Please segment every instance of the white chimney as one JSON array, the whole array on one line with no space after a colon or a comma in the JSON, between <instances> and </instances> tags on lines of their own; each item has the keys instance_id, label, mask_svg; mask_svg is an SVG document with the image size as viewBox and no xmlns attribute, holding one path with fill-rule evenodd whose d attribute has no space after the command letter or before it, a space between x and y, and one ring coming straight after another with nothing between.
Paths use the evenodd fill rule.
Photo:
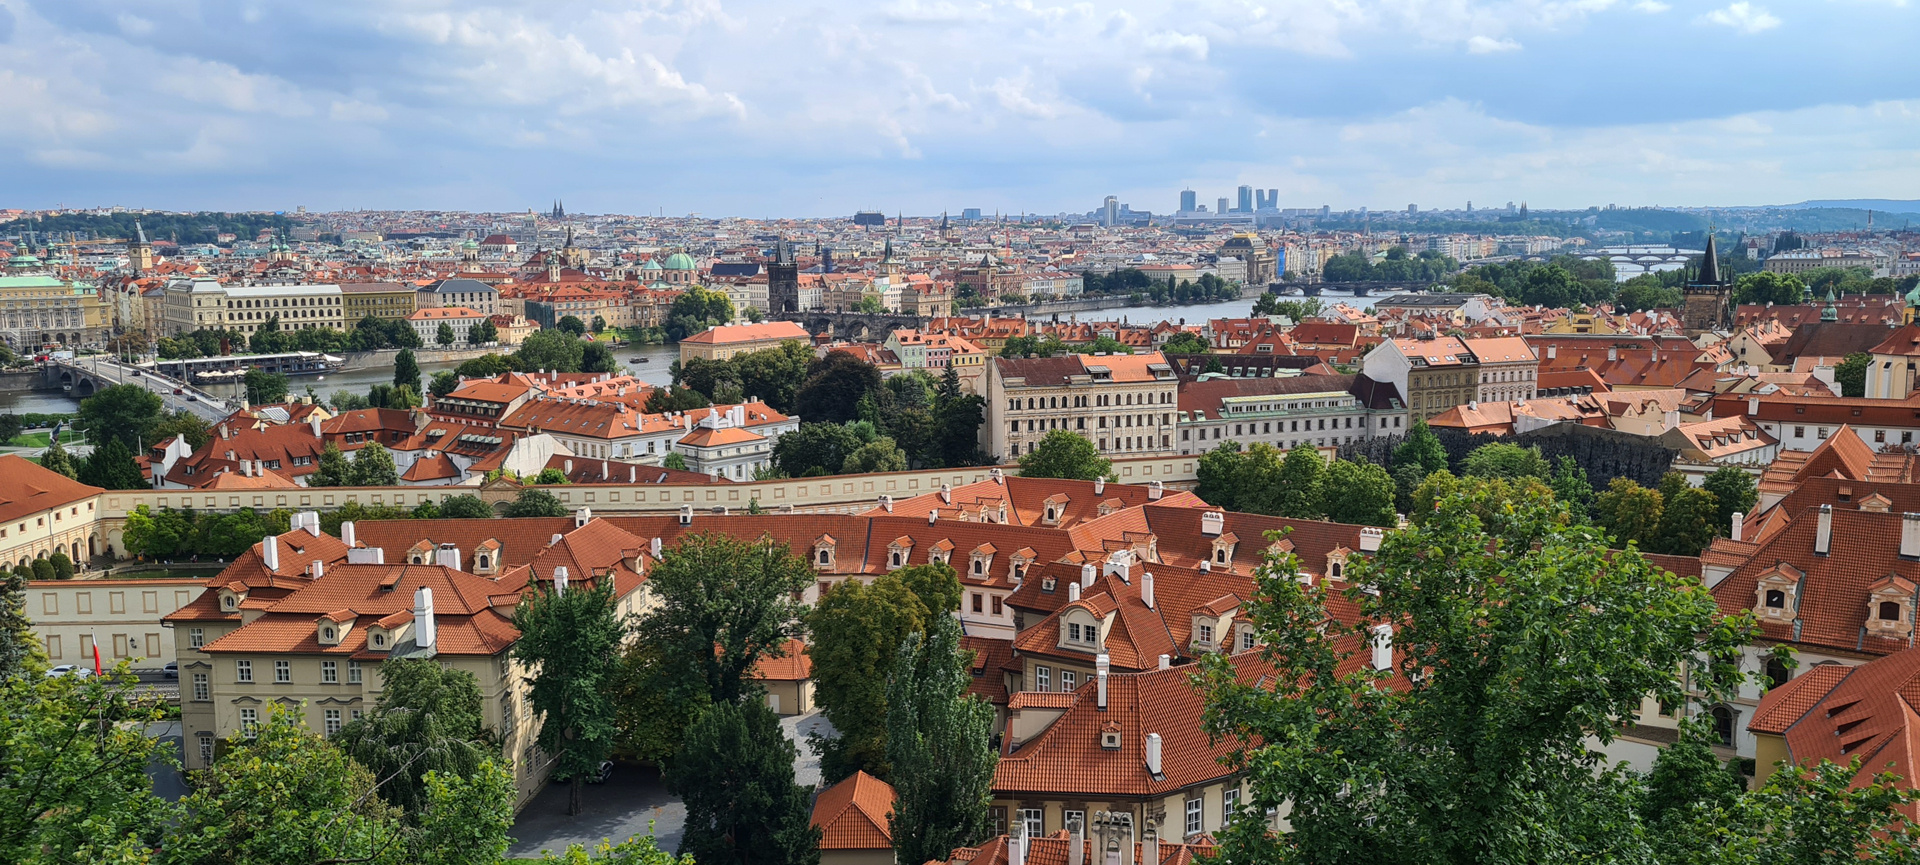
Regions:
<instances>
[{"instance_id":1,"label":"white chimney","mask_svg":"<svg viewBox=\"0 0 1920 865\"><path fill-rule=\"evenodd\" d=\"M1202 559L1199 564L1199 569L1201 573L1211 573L1211 560Z\"/></svg>"},{"instance_id":2,"label":"white chimney","mask_svg":"<svg viewBox=\"0 0 1920 865\"><path fill-rule=\"evenodd\" d=\"M1159 654L1157 661L1157 669L1162 670L1168 670L1171 666L1171 657L1167 654Z\"/></svg>"},{"instance_id":3,"label":"white chimney","mask_svg":"<svg viewBox=\"0 0 1920 865\"><path fill-rule=\"evenodd\" d=\"M310 565L310 573L313 579L320 579L324 574L324 564L322 560L313 560Z\"/></svg>"},{"instance_id":4,"label":"white chimney","mask_svg":"<svg viewBox=\"0 0 1920 865\"><path fill-rule=\"evenodd\" d=\"M1071 827L1067 858L1067 865L1085 865L1085 822L1084 817L1081 822Z\"/></svg>"},{"instance_id":5,"label":"white chimney","mask_svg":"<svg viewBox=\"0 0 1920 865\"><path fill-rule=\"evenodd\" d=\"M1393 648L1393 626L1389 623L1383 623L1372 628L1371 653L1371 665L1373 669L1381 671L1392 669L1393 664L1392 652Z\"/></svg>"},{"instance_id":6,"label":"white chimney","mask_svg":"<svg viewBox=\"0 0 1920 865\"><path fill-rule=\"evenodd\" d=\"M1146 606L1151 609L1155 608L1154 585L1154 575L1150 572L1144 572L1141 587L1141 599Z\"/></svg>"},{"instance_id":7,"label":"white chimney","mask_svg":"<svg viewBox=\"0 0 1920 865\"><path fill-rule=\"evenodd\" d=\"M1146 737L1145 753L1147 767L1151 775L1157 778L1163 775L1162 768L1162 741L1159 733L1148 733Z\"/></svg>"},{"instance_id":8,"label":"white chimney","mask_svg":"<svg viewBox=\"0 0 1920 865\"><path fill-rule=\"evenodd\" d=\"M652 557L657 560L662 558L663 543L661 538L655 537L650 540L650 552Z\"/></svg>"},{"instance_id":9,"label":"white chimney","mask_svg":"<svg viewBox=\"0 0 1920 865\"><path fill-rule=\"evenodd\" d=\"M690 526L692 521L692 507L689 505L683 505L680 510L679 517L679 524L682 526Z\"/></svg>"},{"instance_id":10,"label":"white chimney","mask_svg":"<svg viewBox=\"0 0 1920 865\"><path fill-rule=\"evenodd\" d=\"M421 647L431 647L435 644L436 634L436 626L432 592L430 588L422 587L415 592L414 623L414 642Z\"/></svg>"},{"instance_id":11,"label":"white chimney","mask_svg":"<svg viewBox=\"0 0 1920 865\"><path fill-rule=\"evenodd\" d=\"M1828 555L1831 547L1833 509L1831 504L1823 504L1820 508L1818 517L1814 552L1818 555Z\"/></svg>"},{"instance_id":12,"label":"white chimney","mask_svg":"<svg viewBox=\"0 0 1920 865\"><path fill-rule=\"evenodd\" d=\"M344 544L350 549L356 546L356 534L355 523L351 521L346 521L341 524L340 529L341 539Z\"/></svg>"},{"instance_id":13,"label":"white chimney","mask_svg":"<svg viewBox=\"0 0 1920 865\"><path fill-rule=\"evenodd\" d=\"M1026 839L1024 829L1024 821L1017 821L1015 827L1018 831L1009 838L1008 855L1008 865L1025 865L1025 855Z\"/></svg>"},{"instance_id":14,"label":"white chimney","mask_svg":"<svg viewBox=\"0 0 1920 865\"><path fill-rule=\"evenodd\" d=\"M1732 514L1730 530L1730 538L1735 541L1743 541L1743 535L1745 513L1737 511Z\"/></svg>"},{"instance_id":15,"label":"white chimney","mask_svg":"<svg viewBox=\"0 0 1920 865\"><path fill-rule=\"evenodd\" d=\"M1004 474L998 467L990 469L990 479L996 484L1004 485L1005 481Z\"/></svg>"},{"instance_id":16,"label":"white chimney","mask_svg":"<svg viewBox=\"0 0 1920 865\"><path fill-rule=\"evenodd\" d=\"M1920 513L1903 513L1900 547L1900 557L1908 559L1920 558Z\"/></svg>"},{"instance_id":17,"label":"white chimney","mask_svg":"<svg viewBox=\"0 0 1920 865\"><path fill-rule=\"evenodd\" d=\"M317 413L310 416L310 428L313 435L316 439L323 438L321 425L321 421Z\"/></svg>"},{"instance_id":18,"label":"white chimney","mask_svg":"<svg viewBox=\"0 0 1920 865\"><path fill-rule=\"evenodd\" d=\"M1084 588L1091 588L1097 574L1097 569L1095 565L1091 564L1083 564L1081 571L1081 578L1080 585Z\"/></svg>"},{"instance_id":19,"label":"white chimney","mask_svg":"<svg viewBox=\"0 0 1920 865\"><path fill-rule=\"evenodd\" d=\"M888 513L893 513L893 498L889 495L883 494L878 497L879 506Z\"/></svg>"},{"instance_id":20,"label":"white chimney","mask_svg":"<svg viewBox=\"0 0 1920 865\"><path fill-rule=\"evenodd\" d=\"M1148 830L1148 836L1142 844L1142 865L1160 865L1161 861L1159 846L1159 836L1157 830Z\"/></svg>"},{"instance_id":21,"label":"white chimney","mask_svg":"<svg viewBox=\"0 0 1920 865\"><path fill-rule=\"evenodd\" d=\"M928 511L927 520L928 525L934 525L937 520L938 513L937 509L932 509Z\"/></svg>"},{"instance_id":22,"label":"white chimney","mask_svg":"<svg viewBox=\"0 0 1920 865\"><path fill-rule=\"evenodd\" d=\"M452 543L441 543L436 552L435 564L459 571L461 564L461 555L456 545Z\"/></svg>"},{"instance_id":23,"label":"white chimney","mask_svg":"<svg viewBox=\"0 0 1920 865\"><path fill-rule=\"evenodd\" d=\"M1157 480L1149 482L1148 499L1151 501L1157 501L1162 497L1164 490L1162 483Z\"/></svg>"},{"instance_id":24,"label":"white chimney","mask_svg":"<svg viewBox=\"0 0 1920 865\"><path fill-rule=\"evenodd\" d=\"M630 471L629 484L637 483L637 466L630 466Z\"/></svg>"},{"instance_id":25,"label":"white chimney","mask_svg":"<svg viewBox=\"0 0 1920 865\"><path fill-rule=\"evenodd\" d=\"M1093 491L1095 495L1102 495L1104 491L1105 481L1104 477L1095 478Z\"/></svg>"},{"instance_id":26,"label":"white chimney","mask_svg":"<svg viewBox=\"0 0 1920 865\"><path fill-rule=\"evenodd\" d=\"M1610 347L1608 350L1608 361L1618 361L1618 351L1617 347Z\"/></svg>"},{"instance_id":27,"label":"white chimney","mask_svg":"<svg viewBox=\"0 0 1920 865\"><path fill-rule=\"evenodd\" d=\"M576 511L574 522L576 528L582 528L592 520L590 508L582 507Z\"/></svg>"},{"instance_id":28,"label":"white chimney","mask_svg":"<svg viewBox=\"0 0 1920 865\"><path fill-rule=\"evenodd\" d=\"M1069 602L1076 602L1080 600L1082 596L1082 591L1080 583L1068 583L1068 596Z\"/></svg>"},{"instance_id":29,"label":"white chimney","mask_svg":"<svg viewBox=\"0 0 1920 865\"><path fill-rule=\"evenodd\" d=\"M277 572L279 565L279 543L277 535L268 534L262 541L262 555L264 563L268 570Z\"/></svg>"},{"instance_id":30,"label":"white chimney","mask_svg":"<svg viewBox=\"0 0 1920 865\"><path fill-rule=\"evenodd\" d=\"M568 582L568 569L563 566L559 566L554 569L553 576L555 596L563 596Z\"/></svg>"},{"instance_id":31,"label":"white chimney","mask_svg":"<svg viewBox=\"0 0 1920 865\"><path fill-rule=\"evenodd\" d=\"M1224 514L1220 512L1203 512L1200 517L1200 528L1203 536L1216 537L1224 533Z\"/></svg>"},{"instance_id":32,"label":"white chimney","mask_svg":"<svg viewBox=\"0 0 1920 865\"><path fill-rule=\"evenodd\" d=\"M1757 396L1750 396L1748 400L1748 409L1747 414L1750 416L1756 416L1759 408L1760 400Z\"/></svg>"},{"instance_id":33,"label":"white chimney","mask_svg":"<svg viewBox=\"0 0 1920 865\"><path fill-rule=\"evenodd\" d=\"M1359 549L1364 552L1374 552L1379 550L1384 537L1384 531L1376 527L1368 527L1361 530L1359 538Z\"/></svg>"},{"instance_id":34,"label":"white chimney","mask_svg":"<svg viewBox=\"0 0 1920 865\"><path fill-rule=\"evenodd\" d=\"M560 543L565 536L559 533L555 533L550 536L549 546L550 546Z\"/></svg>"},{"instance_id":35,"label":"white chimney","mask_svg":"<svg viewBox=\"0 0 1920 865\"><path fill-rule=\"evenodd\" d=\"M320 519L318 512L305 512L305 527L312 536L317 537L321 534Z\"/></svg>"},{"instance_id":36,"label":"white chimney","mask_svg":"<svg viewBox=\"0 0 1920 865\"><path fill-rule=\"evenodd\" d=\"M564 472L570 477L573 472L573 461L570 459L563 460Z\"/></svg>"},{"instance_id":37,"label":"white chimney","mask_svg":"<svg viewBox=\"0 0 1920 865\"><path fill-rule=\"evenodd\" d=\"M1103 710L1107 708L1108 696L1108 680L1110 669L1110 656L1103 652L1096 655L1097 707Z\"/></svg>"},{"instance_id":38,"label":"white chimney","mask_svg":"<svg viewBox=\"0 0 1920 865\"><path fill-rule=\"evenodd\" d=\"M951 485L946 483L942 483L939 492L940 497L943 503L950 504L952 500Z\"/></svg>"}]
</instances>

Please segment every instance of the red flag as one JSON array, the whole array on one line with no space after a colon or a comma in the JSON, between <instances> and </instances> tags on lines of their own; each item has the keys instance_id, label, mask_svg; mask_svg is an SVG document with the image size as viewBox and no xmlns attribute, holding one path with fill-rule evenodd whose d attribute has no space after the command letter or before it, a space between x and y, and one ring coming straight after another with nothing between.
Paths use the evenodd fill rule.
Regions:
<instances>
[{"instance_id":1,"label":"red flag","mask_svg":"<svg viewBox=\"0 0 1920 865\"><path fill-rule=\"evenodd\" d=\"M93 656L95 663L95 674L100 675L103 673L99 648L96 639L93 643Z\"/></svg>"}]
</instances>

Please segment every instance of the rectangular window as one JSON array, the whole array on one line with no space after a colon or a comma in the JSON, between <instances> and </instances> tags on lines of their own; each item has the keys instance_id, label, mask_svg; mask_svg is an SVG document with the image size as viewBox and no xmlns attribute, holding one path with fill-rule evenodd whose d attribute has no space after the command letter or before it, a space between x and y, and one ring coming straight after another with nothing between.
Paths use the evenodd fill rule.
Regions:
<instances>
[{"instance_id":1,"label":"rectangular window","mask_svg":"<svg viewBox=\"0 0 1920 865\"><path fill-rule=\"evenodd\" d=\"M253 680L252 661L248 660L236 660L236 681L244 683L251 683Z\"/></svg>"},{"instance_id":2,"label":"rectangular window","mask_svg":"<svg viewBox=\"0 0 1920 865\"><path fill-rule=\"evenodd\" d=\"M1197 626L1197 633L1198 641L1205 644L1213 644L1213 626L1203 624Z\"/></svg>"},{"instance_id":3,"label":"rectangular window","mask_svg":"<svg viewBox=\"0 0 1920 865\"><path fill-rule=\"evenodd\" d=\"M323 711L325 736L330 737L338 733L341 727L341 709L327 709Z\"/></svg>"},{"instance_id":4,"label":"rectangular window","mask_svg":"<svg viewBox=\"0 0 1920 865\"><path fill-rule=\"evenodd\" d=\"M241 731L249 737L253 736L258 723L257 710L252 708L240 708L239 713Z\"/></svg>"},{"instance_id":5,"label":"rectangular window","mask_svg":"<svg viewBox=\"0 0 1920 865\"><path fill-rule=\"evenodd\" d=\"M357 684L362 682L362 671L360 662L356 661L348 661L348 682Z\"/></svg>"},{"instance_id":6,"label":"rectangular window","mask_svg":"<svg viewBox=\"0 0 1920 865\"><path fill-rule=\"evenodd\" d=\"M1074 690L1076 686L1076 672L1069 670L1061 670L1061 682L1063 692L1070 692Z\"/></svg>"},{"instance_id":7,"label":"rectangular window","mask_svg":"<svg viewBox=\"0 0 1920 865\"><path fill-rule=\"evenodd\" d=\"M189 647L195 649L201 649L205 644L205 637L204 628L189 628Z\"/></svg>"},{"instance_id":8,"label":"rectangular window","mask_svg":"<svg viewBox=\"0 0 1920 865\"><path fill-rule=\"evenodd\" d=\"M290 661L282 660L276 660L274 663L274 678L276 683L291 683Z\"/></svg>"},{"instance_id":9,"label":"rectangular window","mask_svg":"<svg viewBox=\"0 0 1920 865\"><path fill-rule=\"evenodd\" d=\"M337 662L329 660L321 662L321 669L322 675L320 680L324 683L338 683L338 673Z\"/></svg>"},{"instance_id":10,"label":"rectangular window","mask_svg":"<svg viewBox=\"0 0 1920 865\"><path fill-rule=\"evenodd\" d=\"M1255 638L1253 631L1243 631L1241 637L1241 646L1242 650L1249 650L1254 648Z\"/></svg>"},{"instance_id":11,"label":"rectangular window","mask_svg":"<svg viewBox=\"0 0 1920 865\"><path fill-rule=\"evenodd\" d=\"M1237 785L1228 788L1224 791L1223 798L1224 805L1222 819L1222 829L1233 819L1239 805L1240 791Z\"/></svg>"},{"instance_id":12,"label":"rectangular window","mask_svg":"<svg viewBox=\"0 0 1920 865\"><path fill-rule=\"evenodd\" d=\"M205 673L192 673L192 688L193 700L202 702L210 701L210 688L209 675Z\"/></svg>"},{"instance_id":13,"label":"rectangular window","mask_svg":"<svg viewBox=\"0 0 1920 865\"><path fill-rule=\"evenodd\" d=\"M1077 642L1081 641L1082 626L1078 623L1070 622L1068 625L1068 641Z\"/></svg>"},{"instance_id":14,"label":"rectangular window","mask_svg":"<svg viewBox=\"0 0 1920 865\"><path fill-rule=\"evenodd\" d=\"M1820 427L1817 429L1818 439L1825 440L1828 436L1828 428L1824 427Z\"/></svg>"},{"instance_id":15,"label":"rectangular window","mask_svg":"<svg viewBox=\"0 0 1920 865\"><path fill-rule=\"evenodd\" d=\"M360 720L363 716L363 710L359 709L353 709L348 711L350 720Z\"/></svg>"},{"instance_id":16,"label":"rectangular window","mask_svg":"<svg viewBox=\"0 0 1920 865\"><path fill-rule=\"evenodd\" d=\"M214 738L212 734L207 732L200 732L197 736L199 754L202 765L207 766L212 763L214 751Z\"/></svg>"},{"instance_id":17,"label":"rectangular window","mask_svg":"<svg viewBox=\"0 0 1920 865\"><path fill-rule=\"evenodd\" d=\"M1003 614L1004 604L1002 597L996 595L991 598L991 611L993 615L998 616Z\"/></svg>"},{"instance_id":18,"label":"rectangular window","mask_svg":"<svg viewBox=\"0 0 1920 865\"><path fill-rule=\"evenodd\" d=\"M971 599L972 613L983 613L983 595L979 593L973 593Z\"/></svg>"},{"instance_id":19,"label":"rectangular window","mask_svg":"<svg viewBox=\"0 0 1920 865\"><path fill-rule=\"evenodd\" d=\"M1044 812L1040 809L1020 809L1019 818L1024 827L1026 838L1036 838L1041 836L1043 832L1042 816Z\"/></svg>"},{"instance_id":20,"label":"rectangular window","mask_svg":"<svg viewBox=\"0 0 1920 865\"><path fill-rule=\"evenodd\" d=\"M1037 691L1045 692L1051 690L1051 669L1046 666L1036 666L1035 682Z\"/></svg>"},{"instance_id":21,"label":"rectangular window","mask_svg":"<svg viewBox=\"0 0 1920 865\"><path fill-rule=\"evenodd\" d=\"M1187 800L1185 808L1185 834L1190 836L1199 834L1203 830L1202 819L1203 800L1196 798Z\"/></svg>"}]
</instances>

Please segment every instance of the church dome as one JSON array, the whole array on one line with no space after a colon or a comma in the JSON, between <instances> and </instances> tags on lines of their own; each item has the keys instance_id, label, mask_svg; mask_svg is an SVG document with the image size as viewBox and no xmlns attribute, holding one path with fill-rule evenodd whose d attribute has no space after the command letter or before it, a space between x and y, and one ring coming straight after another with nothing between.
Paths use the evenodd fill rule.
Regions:
<instances>
[{"instance_id":1,"label":"church dome","mask_svg":"<svg viewBox=\"0 0 1920 865\"><path fill-rule=\"evenodd\" d=\"M644 271L659 271L663 269L657 259L649 259L639 268Z\"/></svg>"},{"instance_id":2,"label":"church dome","mask_svg":"<svg viewBox=\"0 0 1920 865\"><path fill-rule=\"evenodd\" d=\"M696 270L697 266L692 258L684 253L676 253L667 258L663 268L670 270Z\"/></svg>"}]
</instances>

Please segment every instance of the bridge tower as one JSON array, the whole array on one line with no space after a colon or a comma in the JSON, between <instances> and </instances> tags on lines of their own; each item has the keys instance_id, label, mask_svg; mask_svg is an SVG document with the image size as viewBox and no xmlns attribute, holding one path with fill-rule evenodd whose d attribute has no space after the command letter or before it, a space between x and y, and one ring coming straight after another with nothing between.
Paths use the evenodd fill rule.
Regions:
<instances>
[{"instance_id":1,"label":"bridge tower","mask_svg":"<svg viewBox=\"0 0 1920 865\"><path fill-rule=\"evenodd\" d=\"M1688 281L1684 286L1683 327L1688 333L1730 329L1732 324L1732 283L1722 277L1718 263L1716 242L1709 228L1702 264L1694 279Z\"/></svg>"}]
</instances>

